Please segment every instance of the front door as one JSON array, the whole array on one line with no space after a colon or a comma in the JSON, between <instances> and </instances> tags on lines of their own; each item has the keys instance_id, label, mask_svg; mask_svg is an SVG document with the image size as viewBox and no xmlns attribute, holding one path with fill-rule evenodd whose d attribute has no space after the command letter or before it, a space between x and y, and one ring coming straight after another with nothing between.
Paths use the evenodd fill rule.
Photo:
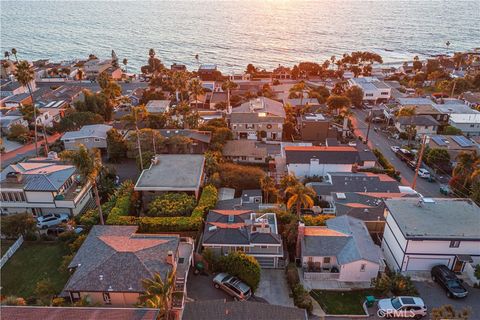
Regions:
<instances>
[{"instance_id":1,"label":"front door","mask_svg":"<svg viewBox=\"0 0 480 320\"><path fill-rule=\"evenodd\" d=\"M453 269L452 271L456 273L459 273L463 271L463 267L465 262L459 260L457 259L459 258L455 259L455 263L454 264Z\"/></svg>"}]
</instances>

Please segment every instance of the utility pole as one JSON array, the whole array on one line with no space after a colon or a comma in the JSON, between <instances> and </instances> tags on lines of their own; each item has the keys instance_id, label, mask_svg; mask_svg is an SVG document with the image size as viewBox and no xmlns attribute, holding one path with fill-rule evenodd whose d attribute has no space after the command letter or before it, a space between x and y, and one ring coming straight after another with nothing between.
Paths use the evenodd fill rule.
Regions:
<instances>
[{"instance_id":1,"label":"utility pole","mask_svg":"<svg viewBox=\"0 0 480 320\"><path fill-rule=\"evenodd\" d=\"M422 143L420 153L418 158L414 176L412 184L412 189L414 189L415 190L417 178L418 176L418 172L420 168L422 162L425 146L427 142L428 138L428 136L427 135L423 135L422 139Z\"/></svg>"},{"instance_id":2,"label":"utility pole","mask_svg":"<svg viewBox=\"0 0 480 320\"><path fill-rule=\"evenodd\" d=\"M142 172L144 169L143 164L143 160L141 147L139 131L138 127L137 116L137 109L134 109L135 125L137 137L137 146L139 151L140 165Z\"/></svg>"},{"instance_id":3,"label":"utility pole","mask_svg":"<svg viewBox=\"0 0 480 320\"><path fill-rule=\"evenodd\" d=\"M369 135L370 129L372 118L371 119L372 115L372 111L370 109L368 116L368 124L366 137L365 144L368 144Z\"/></svg>"}]
</instances>

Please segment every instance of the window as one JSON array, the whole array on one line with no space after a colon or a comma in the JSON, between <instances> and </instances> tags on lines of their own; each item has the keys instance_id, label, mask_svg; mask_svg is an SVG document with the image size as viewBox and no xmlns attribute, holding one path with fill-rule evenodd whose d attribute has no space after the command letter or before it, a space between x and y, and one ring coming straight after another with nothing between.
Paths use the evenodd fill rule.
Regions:
<instances>
[{"instance_id":1,"label":"window","mask_svg":"<svg viewBox=\"0 0 480 320\"><path fill-rule=\"evenodd\" d=\"M71 296L73 301L81 300L80 299L80 293L78 292L71 292Z\"/></svg>"},{"instance_id":2,"label":"window","mask_svg":"<svg viewBox=\"0 0 480 320\"><path fill-rule=\"evenodd\" d=\"M107 304L111 304L111 300L110 295L108 292L104 292L103 295L103 299L106 305Z\"/></svg>"},{"instance_id":3,"label":"window","mask_svg":"<svg viewBox=\"0 0 480 320\"><path fill-rule=\"evenodd\" d=\"M473 128L474 126L474 124L471 124L470 127Z\"/></svg>"},{"instance_id":4,"label":"window","mask_svg":"<svg viewBox=\"0 0 480 320\"><path fill-rule=\"evenodd\" d=\"M368 97L373 97L373 93L366 93L365 96Z\"/></svg>"},{"instance_id":5,"label":"window","mask_svg":"<svg viewBox=\"0 0 480 320\"><path fill-rule=\"evenodd\" d=\"M331 259L330 257L324 257L323 259L323 263L328 264L330 263Z\"/></svg>"},{"instance_id":6,"label":"window","mask_svg":"<svg viewBox=\"0 0 480 320\"><path fill-rule=\"evenodd\" d=\"M233 128L234 130L237 129L237 125L233 125Z\"/></svg>"},{"instance_id":7,"label":"window","mask_svg":"<svg viewBox=\"0 0 480 320\"><path fill-rule=\"evenodd\" d=\"M388 92L381 92L381 95L388 95Z\"/></svg>"},{"instance_id":8,"label":"window","mask_svg":"<svg viewBox=\"0 0 480 320\"><path fill-rule=\"evenodd\" d=\"M361 264L360 272L365 272L366 268L366 264Z\"/></svg>"},{"instance_id":9,"label":"window","mask_svg":"<svg viewBox=\"0 0 480 320\"><path fill-rule=\"evenodd\" d=\"M260 157L255 157L254 159L258 161L261 161L263 159Z\"/></svg>"},{"instance_id":10,"label":"window","mask_svg":"<svg viewBox=\"0 0 480 320\"><path fill-rule=\"evenodd\" d=\"M96 142L100 142L102 140L99 138L94 138L95 143Z\"/></svg>"},{"instance_id":11,"label":"window","mask_svg":"<svg viewBox=\"0 0 480 320\"><path fill-rule=\"evenodd\" d=\"M89 142L89 140L90 139L86 138L85 137L84 142Z\"/></svg>"},{"instance_id":12,"label":"window","mask_svg":"<svg viewBox=\"0 0 480 320\"><path fill-rule=\"evenodd\" d=\"M460 245L460 241L457 241L455 240L450 242L450 246L448 247L453 248L458 248Z\"/></svg>"},{"instance_id":13,"label":"window","mask_svg":"<svg viewBox=\"0 0 480 320\"><path fill-rule=\"evenodd\" d=\"M245 160L247 160L247 157L245 156L241 156L241 160L247 161Z\"/></svg>"}]
</instances>

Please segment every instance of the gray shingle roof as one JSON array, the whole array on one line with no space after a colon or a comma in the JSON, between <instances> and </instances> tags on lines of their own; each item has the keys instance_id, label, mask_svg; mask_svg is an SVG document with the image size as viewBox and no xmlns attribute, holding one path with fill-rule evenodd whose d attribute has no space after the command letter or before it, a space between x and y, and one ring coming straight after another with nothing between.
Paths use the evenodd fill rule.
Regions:
<instances>
[{"instance_id":1,"label":"gray shingle roof","mask_svg":"<svg viewBox=\"0 0 480 320\"><path fill-rule=\"evenodd\" d=\"M371 152L356 149L355 147L334 146L332 147L285 147L286 162L287 164L296 163L296 164L301 163L306 164L310 163L311 159L318 159L320 164L349 164L360 163L366 160L375 160L374 156L370 156Z\"/></svg>"},{"instance_id":2,"label":"gray shingle roof","mask_svg":"<svg viewBox=\"0 0 480 320\"><path fill-rule=\"evenodd\" d=\"M105 139L109 130L112 129L112 126L101 124L97 124L93 125L89 125L83 126L80 130L76 131L70 131L65 133L61 139L63 141L67 139L71 139L92 138L103 138Z\"/></svg>"},{"instance_id":3,"label":"gray shingle roof","mask_svg":"<svg viewBox=\"0 0 480 320\"><path fill-rule=\"evenodd\" d=\"M269 115L278 117L285 118L286 114L282 103L265 97L258 97L260 98L253 99L244 103L237 107L232 109L232 115L238 113L252 113L265 112Z\"/></svg>"},{"instance_id":4,"label":"gray shingle roof","mask_svg":"<svg viewBox=\"0 0 480 320\"><path fill-rule=\"evenodd\" d=\"M243 320L247 319L264 320L308 320L306 310L293 307L288 307L257 302L251 302L247 301L243 302L219 300L213 300L209 301L203 301L187 302L183 314L182 320Z\"/></svg>"},{"instance_id":5,"label":"gray shingle roof","mask_svg":"<svg viewBox=\"0 0 480 320\"><path fill-rule=\"evenodd\" d=\"M324 235L320 234L312 235L305 235L302 242L302 255L307 256L335 256L340 264L346 264L360 260L365 260L378 263L381 256L379 247L374 244L364 223L358 219L344 215L336 218L327 220L326 227L304 227L307 228L315 228L326 231L331 230L337 232L333 235Z\"/></svg>"},{"instance_id":6,"label":"gray shingle roof","mask_svg":"<svg viewBox=\"0 0 480 320\"><path fill-rule=\"evenodd\" d=\"M435 120L435 119L428 115L419 115L415 116L409 117L406 116L398 117L397 120L401 125L409 125L414 124L412 125L427 126L434 126L439 125L438 121Z\"/></svg>"},{"instance_id":7,"label":"gray shingle roof","mask_svg":"<svg viewBox=\"0 0 480 320\"><path fill-rule=\"evenodd\" d=\"M415 239L469 239L480 240L480 210L479 206L469 199L457 199L437 198L423 201L423 203L419 203L419 199L405 198L400 199L390 199L385 201L388 210L406 238Z\"/></svg>"},{"instance_id":8,"label":"gray shingle roof","mask_svg":"<svg viewBox=\"0 0 480 320\"><path fill-rule=\"evenodd\" d=\"M109 291L142 292L141 279L150 278L158 272L163 278L173 267L167 263L168 250L176 254L179 244L179 237L174 235L136 235L137 226L102 226L98 225L93 227L83 244L68 267L76 269L65 286L64 291Z\"/></svg>"}]
</instances>

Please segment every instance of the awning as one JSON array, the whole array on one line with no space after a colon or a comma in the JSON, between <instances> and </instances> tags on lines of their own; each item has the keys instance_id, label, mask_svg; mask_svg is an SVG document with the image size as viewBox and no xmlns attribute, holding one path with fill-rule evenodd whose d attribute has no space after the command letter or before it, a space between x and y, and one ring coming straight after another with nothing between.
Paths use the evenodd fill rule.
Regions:
<instances>
[{"instance_id":1,"label":"awning","mask_svg":"<svg viewBox=\"0 0 480 320\"><path fill-rule=\"evenodd\" d=\"M473 263L473 260L471 256L469 255L456 255L457 260L461 262L464 262Z\"/></svg>"}]
</instances>

